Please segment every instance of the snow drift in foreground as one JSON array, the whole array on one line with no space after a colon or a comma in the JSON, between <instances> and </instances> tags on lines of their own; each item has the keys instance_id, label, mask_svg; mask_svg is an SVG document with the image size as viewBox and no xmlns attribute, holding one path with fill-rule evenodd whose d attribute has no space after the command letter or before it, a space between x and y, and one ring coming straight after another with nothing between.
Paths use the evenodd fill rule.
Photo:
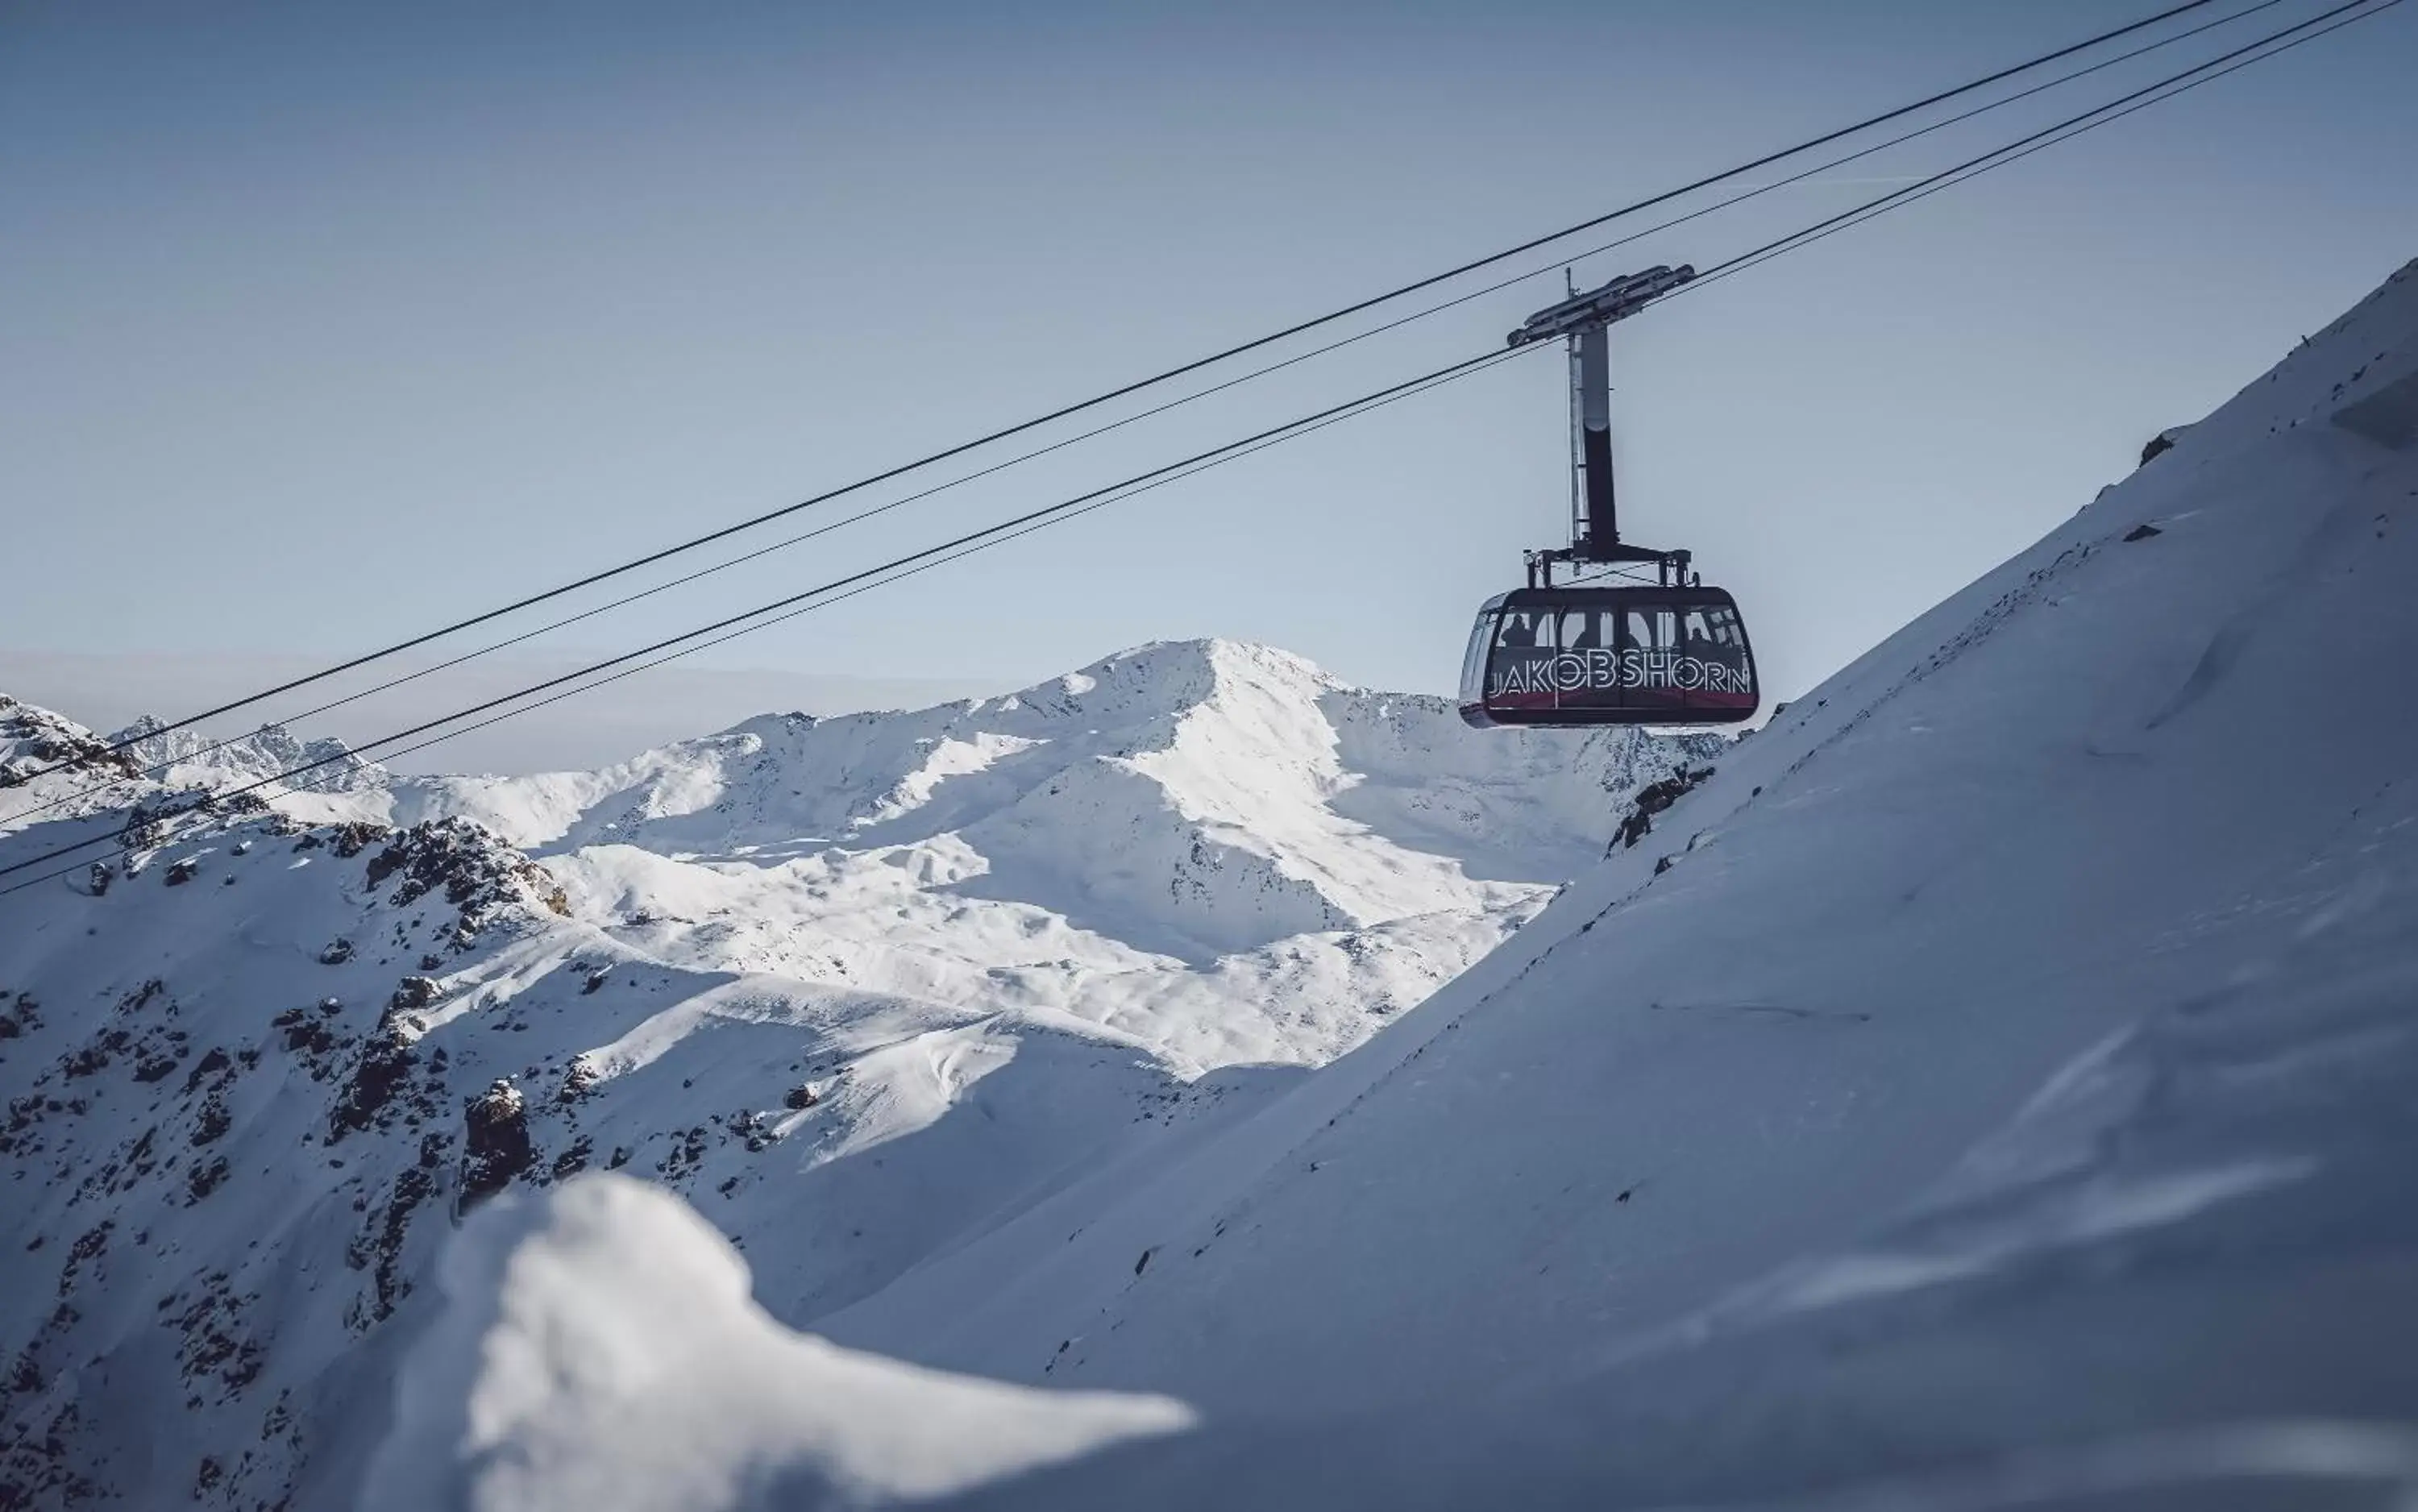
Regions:
<instances>
[{"instance_id":1,"label":"snow drift in foreground","mask_svg":"<svg viewBox=\"0 0 2418 1512\"><path fill-rule=\"evenodd\" d=\"M748 1269L720 1234L667 1192L622 1178L591 1174L568 1183L543 1203L500 1203L475 1215L450 1246L439 1277L451 1306L400 1373L395 1432L371 1466L361 1503L365 1512L415 1512L455 1505L502 1512L690 1512L747 1503L795 1508L842 1502L939 1496L1119 1442L1189 1427L1193 1414L1171 1399L1095 1393L1050 1393L956 1378L854 1352L786 1331L748 1299Z\"/></svg>"},{"instance_id":2,"label":"snow drift in foreground","mask_svg":"<svg viewBox=\"0 0 2418 1512\"><path fill-rule=\"evenodd\" d=\"M837 1344L996 1381L1172 1397L1200 1421L939 1497L950 1507L2410 1507L2418 1493L2418 722L2407 701L2418 650L2418 275L2409 269L2039 544L1917 620L1732 753L1639 849L1615 854L1490 957L1353 1052L1237 1118L1066 1183L816 1325ZM797 1504L742 1485L721 1440L697 1439L727 1507ZM843 1436L850 1415L830 1399L790 1400L791 1434ZM468 1466L472 1497L507 1482Z\"/></svg>"}]
</instances>

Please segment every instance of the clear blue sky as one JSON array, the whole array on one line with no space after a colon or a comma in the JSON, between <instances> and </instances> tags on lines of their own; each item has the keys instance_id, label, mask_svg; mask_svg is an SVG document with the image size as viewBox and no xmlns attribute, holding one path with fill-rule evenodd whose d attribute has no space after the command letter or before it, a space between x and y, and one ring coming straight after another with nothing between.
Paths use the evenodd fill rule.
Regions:
<instances>
[{"instance_id":1,"label":"clear blue sky","mask_svg":"<svg viewBox=\"0 0 2418 1512\"><path fill-rule=\"evenodd\" d=\"M1936 0L1002 6L14 5L0 15L0 490L6 651L338 656L916 455L2156 8L2155 0ZM2085 502L2162 426L2197 417L2418 252L2418 7L2407 7L1635 321L1615 343L1616 427L1631 537L1688 546L1746 602L1774 691L1793 695ZM1471 607L1561 529L1568 490L1562 365L1539 357L713 653L718 665L1013 685L1146 639L1217 634L1275 641L1378 686L1446 687ZM1559 289L1558 275L564 635L571 649L619 649L1484 348ZM2289 4L1931 142L1582 266L1586 280L1660 261L1708 263L1876 191L1872 176L1925 172L2322 6Z\"/></svg>"}]
</instances>

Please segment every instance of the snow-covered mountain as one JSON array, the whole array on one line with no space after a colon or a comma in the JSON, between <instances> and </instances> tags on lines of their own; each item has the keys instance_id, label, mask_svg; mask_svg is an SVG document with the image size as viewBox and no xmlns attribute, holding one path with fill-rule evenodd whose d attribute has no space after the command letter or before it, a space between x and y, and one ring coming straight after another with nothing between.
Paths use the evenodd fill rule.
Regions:
<instances>
[{"instance_id":1,"label":"snow-covered mountain","mask_svg":"<svg viewBox=\"0 0 2418 1512\"><path fill-rule=\"evenodd\" d=\"M480 1214L449 1259L442 1322L408 1358L363 1505L646 1509L931 1504L958 1507L2387 1508L2418 1496L2418 721L2408 706L2418 615L2418 264L2027 551L1921 618L1729 754L1644 845L1614 853L1487 959L1333 1064L1260 1087L1247 1107L1044 1191L798 1336L747 1300L782 1297L779 1256L738 1255L661 1192L606 1176Z\"/></svg>"},{"instance_id":2,"label":"snow-covered mountain","mask_svg":"<svg viewBox=\"0 0 2418 1512\"><path fill-rule=\"evenodd\" d=\"M0 694L0 835L37 823L116 814L138 803L161 807L207 793L236 793L311 822L342 822L375 815L383 805L353 800L351 794L381 791L388 775L332 738L303 741L277 724L230 738L213 738L191 729L170 729L151 715L103 737L57 712ZM69 760L81 764L72 771L57 770Z\"/></svg>"},{"instance_id":3,"label":"snow-covered mountain","mask_svg":"<svg viewBox=\"0 0 2418 1512\"><path fill-rule=\"evenodd\" d=\"M452 1219L507 1187L547 1186L591 1168L636 1172L689 1197L721 1234L757 1257L758 1291L790 1324L810 1325L1086 1176L1198 1138L1353 1046L1481 957L1611 845L1637 793L1723 751L1717 738L1469 732L1444 700L1350 690L1282 651L1211 641L1147 647L1018 695L910 713L761 719L601 771L517 778L401 778L345 756L305 790L272 789L200 821L161 817L182 790L243 785L327 754L273 729L226 744L145 728L96 799L89 775L36 772L104 743L62 717L18 704L0 711L0 866L94 833L141 838L133 856L0 898L0 1159L13 1199L0 1221L9 1288L0 1295L0 1504L348 1505L404 1345L433 1319L432 1268Z\"/></svg>"},{"instance_id":4,"label":"snow-covered mountain","mask_svg":"<svg viewBox=\"0 0 2418 1512\"><path fill-rule=\"evenodd\" d=\"M891 991L974 1007L1048 1011L1140 1033L1187 1070L1241 1061L1325 1060L1477 958L1560 882L1599 857L1633 793L1720 751L1720 740L1555 732L1504 742L1471 737L1446 700L1349 690L1287 652L1221 641L1144 647L1023 693L906 714L767 718L594 773L395 781L388 818L467 816L548 861L583 916L655 960Z\"/></svg>"},{"instance_id":5,"label":"snow-covered mountain","mask_svg":"<svg viewBox=\"0 0 2418 1512\"><path fill-rule=\"evenodd\" d=\"M285 772L299 771L300 775L277 784L280 798L344 792L376 784L382 774L336 739L300 740L277 724L234 739L215 739L188 728L167 729L158 717L147 716L108 737L108 745L120 748L152 779L172 789L220 790L280 779ZM312 805L296 803L289 807L312 813Z\"/></svg>"}]
</instances>

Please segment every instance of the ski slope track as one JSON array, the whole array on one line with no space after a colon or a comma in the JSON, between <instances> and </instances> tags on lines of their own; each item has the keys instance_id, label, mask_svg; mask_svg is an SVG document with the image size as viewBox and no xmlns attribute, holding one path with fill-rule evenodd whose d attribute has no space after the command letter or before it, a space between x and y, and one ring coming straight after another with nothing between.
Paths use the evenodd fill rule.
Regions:
<instances>
[{"instance_id":1,"label":"ski slope track","mask_svg":"<svg viewBox=\"0 0 2418 1512\"><path fill-rule=\"evenodd\" d=\"M745 1484L682 1439L756 1431L886 1494L937 1494L1194 1418L1173 1398L1077 1398L961 1382L788 1337L1078 1182L1203 1136L1355 1045L1479 959L1602 853L1638 789L1723 753L1720 740L1545 731L1509 743L1464 729L1446 700L1354 690L1270 648L1202 641L1145 647L1019 694L906 713L768 717L603 771L520 777L402 777L352 758L194 821L166 817L194 791L247 785L340 750L270 729L216 747L186 731L145 737L106 775L28 774L107 743L48 710L0 706L0 863L98 833L135 848L0 900L0 1506L352 1506L373 1483L397 1505L437 1506L468 1494L411 1478L447 1455L371 1474L381 1441L446 1421L436 1382L494 1352L444 1300L535 1272L548 1337L615 1313L614 1289L678 1290L694 1306L646 1301L647 1342L586 1355L611 1385L658 1346L720 1363L738 1397L681 1389L695 1415L651 1413L666 1470L659 1505L718 1504ZM886 1405L790 1438L751 1373L760 1367L799 1391ZM654 1183L573 1183L586 1209L515 1202L598 1169ZM444 1262L450 1233L494 1203L501 1226ZM649 1481L605 1457L587 1499ZM883 1436L902 1413L948 1441ZM409 1341L427 1332L438 1356L406 1368Z\"/></svg>"},{"instance_id":2,"label":"ski slope track","mask_svg":"<svg viewBox=\"0 0 2418 1512\"><path fill-rule=\"evenodd\" d=\"M1130 1507L2409 1507L2418 1487L2418 717L2406 707L2418 632L2418 275L2408 269L2035 546L1922 617L1744 741L1635 848L1613 854L1481 963L1332 1064L1270 1088L1247 1110L1087 1169L792 1336L745 1298L742 1260L660 1194L600 1176L474 1216L442 1315L467 1344L412 1355L372 1505ZM647 1315L677 1298L621 1257L672 1249L720 1287L711 1328L749 1343L718 1354L656 1336ZM932 1412L875 1425L831 1382L861 1372Z\"/></svg>"}]
</instances>

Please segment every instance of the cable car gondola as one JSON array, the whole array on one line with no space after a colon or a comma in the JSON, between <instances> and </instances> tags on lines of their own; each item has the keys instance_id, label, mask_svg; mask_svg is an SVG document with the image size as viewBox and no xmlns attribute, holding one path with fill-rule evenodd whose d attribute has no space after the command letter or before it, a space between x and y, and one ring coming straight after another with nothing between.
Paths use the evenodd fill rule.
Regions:
<instances>
[{"instance_id":1,"label":"cable car gondola","mask_svg":"<svg viewBox=\"0 0 2418 1512\"><path fill-rule=\"evenodd\" d=\"M1754 660L1742 615L1727 590L1704 585L1688 551L1645 549L1621 542L1616 525L1609 432L1608 327L1693 278L1693 268L1682 265L1629 275L1540 312L1509 336L1509 345L1566 336L1570 349L1574 444L1571 545L1527 553L1527 587L1494 596L1479 607L1461 679L1460 711L1470 725L1583 727L1612 725L1692 725L1738 723L1752 718L1761 704ZM1656 579L1604 586L1605 576L1638 573L1650 565ZM1569 568L1573 580L1554 584L1556 567Z\"/></svg>"}]
</instances>

